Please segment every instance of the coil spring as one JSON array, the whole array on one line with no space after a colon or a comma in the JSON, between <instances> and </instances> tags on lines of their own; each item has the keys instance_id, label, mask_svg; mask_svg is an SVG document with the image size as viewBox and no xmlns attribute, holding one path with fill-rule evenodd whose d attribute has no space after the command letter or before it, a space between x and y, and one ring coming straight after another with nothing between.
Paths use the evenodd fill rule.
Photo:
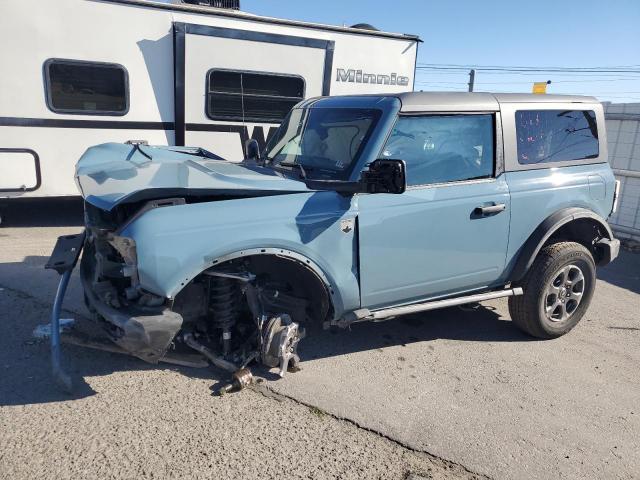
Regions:
<instances>
[{"instance_id":1,"label":"coil spring","mask_svg":"<svg viewBox=\"0 0 640 480\"><path fill-rule=\"evenodd\" d=\"M210 317L214 328L219 328L225 330L230 329L235 323L237 319L238 311L237 307L240 294L240 287L238 281L232 279L221 277L209 277L209 307Z\"/></svg>"}]
</instances>

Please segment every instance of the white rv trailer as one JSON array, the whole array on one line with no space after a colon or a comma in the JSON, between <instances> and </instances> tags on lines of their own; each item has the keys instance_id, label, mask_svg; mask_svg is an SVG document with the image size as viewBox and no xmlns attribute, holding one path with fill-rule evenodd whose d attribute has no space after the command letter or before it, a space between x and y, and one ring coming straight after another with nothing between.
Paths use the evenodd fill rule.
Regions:
<instances>
[{"instance_id":1,"label":"white rv trailer","mask_svg":"<svg viewBox=\"0 0 640 480\"><path fill-rule=\"evenodd\" d=\"M262 146L290 108L304 98L323 95L402 92L412 90L419 39L415 36L262 17L234 10L139 0L59 0L33 3L20 0L3 0L0 4L0 63L4 66L0 81L0 199L69 196L78 194L73 178L75 162L87 147L100 143L144 139L151 144L200 146L228 160L242 160L246 139L255 138Z\"/></svg>"}]
</instances>

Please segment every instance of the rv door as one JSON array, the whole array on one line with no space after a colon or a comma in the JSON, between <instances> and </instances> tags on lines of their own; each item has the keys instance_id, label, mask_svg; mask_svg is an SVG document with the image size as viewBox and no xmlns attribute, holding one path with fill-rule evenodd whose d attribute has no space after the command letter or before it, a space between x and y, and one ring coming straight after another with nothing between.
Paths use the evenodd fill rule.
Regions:
<instances>
[{"instance_id":1,"label":"rv door","mask_svg":"<svg viewBox=\"0 0 640 480\"><path fill-rule=\"evenodd\" d=\"M256 139L263 150L265 143L293 106L305 98L329 94L330 76L334 45L332 41L288 35L190 24L174 24L176 64L176 144L200 146L230 161L241 161L244 157L244 147L248 138Z\"/></svg>"}]
</instances>

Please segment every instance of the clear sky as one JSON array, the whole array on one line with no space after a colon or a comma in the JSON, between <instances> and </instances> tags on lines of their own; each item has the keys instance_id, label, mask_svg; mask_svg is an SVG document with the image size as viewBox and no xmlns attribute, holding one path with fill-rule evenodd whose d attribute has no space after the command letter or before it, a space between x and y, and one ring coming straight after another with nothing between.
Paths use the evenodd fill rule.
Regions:
<instances>
[{"instance_id":1,"label":"clear sky","mask_svg":"<svg viewBox=\"0 0 640 480\"><path fill-rule=\"evenodd\" d=\"M506 72L493 73L478 71L476 77L476 91L530 92L532 82L551 80L548 92L594 95L604 101L621 102L640 102L640 0L355 0L241 0L241 10L262 15L340 25L367 22L384 31L418 34L424 42L419 49L419 64L482 65L544 67L625 67L639 73L538 73L514 74ZM416 90L466 90L468 78L467 72L423 69L418 71Z\"/></svg>"}]
</instances>

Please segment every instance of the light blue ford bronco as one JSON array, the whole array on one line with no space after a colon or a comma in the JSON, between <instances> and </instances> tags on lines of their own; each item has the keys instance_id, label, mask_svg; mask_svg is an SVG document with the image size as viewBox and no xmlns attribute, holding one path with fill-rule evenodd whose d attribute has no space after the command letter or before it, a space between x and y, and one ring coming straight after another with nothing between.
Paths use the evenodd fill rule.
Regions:
<instances>
[{"instance_id":1,"label":"light blue ford bronco","mask_svg":"<svg viewBox=\"0 0 640 480\"><path fill-rule=\"evenodd\" d=\"M77 164L77 183L85 200L85 234L61 239L49 266L62 272L72 267L84 245L80 268L87 306L112 340L125 351L153 363L175 349L194 349L217 365L232 371L256 361L284 372L298 365L296 347L305 330L314 325L346 327L356 322L382 320L412 313L508 296L512 323L534 337L549 339L568 333L583 317L594 295L596 265L608 264L618 255L619 245L605 219L614 211L618 187L608 162L603 107L592 97L473 93L409 93L396 95L331 97L306 100L295 107L261 152L255 142L247 143L245 160L235 164L199 148L147 146L143 141L90 147Z\"/></svg>"}]
</instances>

